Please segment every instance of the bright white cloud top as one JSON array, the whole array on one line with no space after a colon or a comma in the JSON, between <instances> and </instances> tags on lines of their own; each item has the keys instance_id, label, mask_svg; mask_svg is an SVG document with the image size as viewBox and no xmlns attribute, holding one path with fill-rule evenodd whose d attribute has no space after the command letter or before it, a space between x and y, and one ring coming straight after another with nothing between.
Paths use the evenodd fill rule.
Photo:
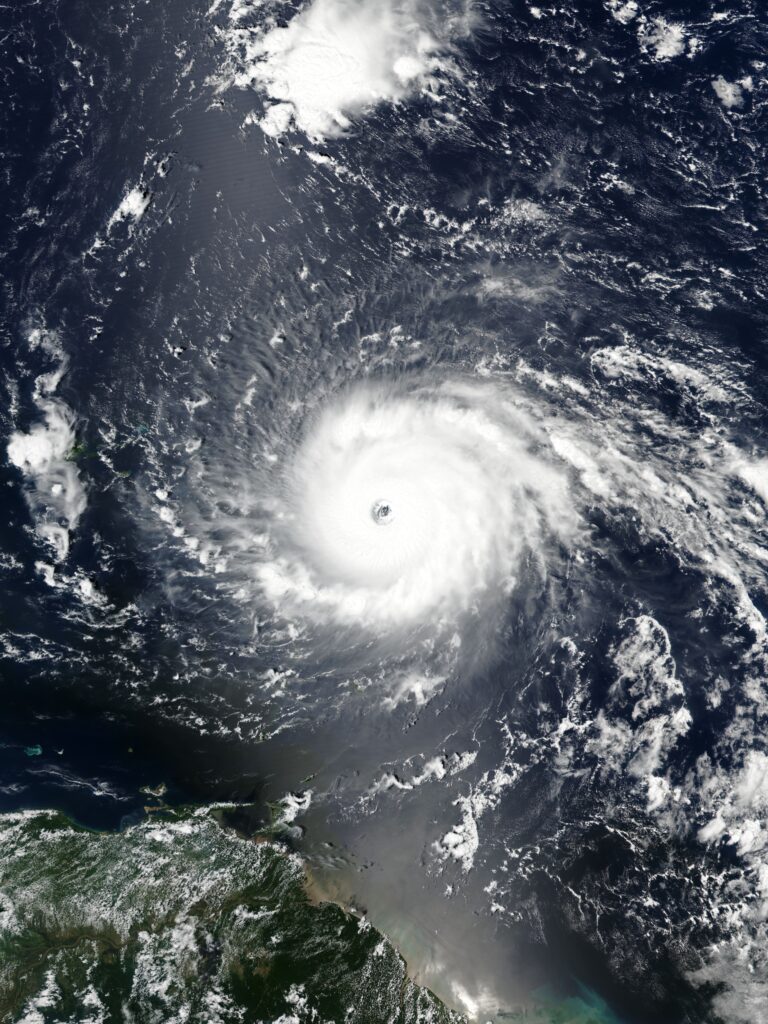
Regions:
<instances>
[{"instance_id":1,"label":"bright white cloud top","mask_svg":"<svg viewBox=\"0 0 768 1024\"><path fill-rule=\"evenodd\" d=\"M515 405L511 395L491 384L453 382L431 388L378 384L359 385L321 406L287 468L282 503L276 517L272 543L275 557L258 568L259 581L267 597L282 610L324 622L366 627L376 633L404 626L454 622L459 614L485 606L513 589L525 553L545 551L551 539L571 532L575 516L564 470L541 450L543 440L534 421Z\"/></svg>"},{"instance_id":2,"label":"bright white cloud top","mask_svg":"<svg viewBox=\"0 0 768 1024\"><path fill-rule=\"evenodd\" d=\"M234 13L236 24L225 34L238 66L234 81L239 86L253 86L266 94L265 111L260 123L265 133L275 136L295 127L316 141L344 134L355 118L382 103L398 103L428 84L431 76L441 65L440 55L445 42L438 38L428 16L413 0L314 0L284 26L274 25L265 29L242 28L243 4L238 4Z\"/></svg>"},{"instance_id":3,"label":"bright white cloud top","mask_svg":"<svg viewBox=\"0 0 768 1024\"><path fill-rule=\"evenodd\" d=\"M23 473L26 485L25 496L34 518L37 534L51 546L58 561L66 559L69 549L70 534L86 507L86 493L75 464L68 457L75 443L75 417L56 392L67 368L66 358L54 334L36 328L28 333L29 347L43 349L55 364L52 370L39 376L36 380L33 395L40 418L28 430L12 432L7 447L8 460Z\"/></svg>"}]
</instances>

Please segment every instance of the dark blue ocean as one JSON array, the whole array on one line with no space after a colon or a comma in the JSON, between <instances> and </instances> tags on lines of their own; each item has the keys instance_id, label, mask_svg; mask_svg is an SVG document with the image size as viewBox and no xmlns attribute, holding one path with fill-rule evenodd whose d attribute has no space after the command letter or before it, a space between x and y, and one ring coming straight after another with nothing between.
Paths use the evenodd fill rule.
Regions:
<instances>
[{"instance_id":1,"label":"dark blue ocean","mask_svg":"<svg viewBox=\"0 0 768 1024\"><path fill-rule=\"evenodd\" d=\"M157 804L252 803L254 821L284 820L286 844L304 855L320 893L361 909L402 951L414 976L475 1020L501 1020L542 992L589 997L626 1024L767 1021L768 724L767 537L766 16L759 3L477 3L430 85L397 101L370 104L342 135L314 139L295 121L276 135L261 129L266 86L235 84L248 41L299 16L293 3L220 4L22 0L0 11L1 130L0 515L0 811L55 807L91 829L123 829ZM373 626L276 611L256 582L280 561L283 453L300 449L313 416L364 382L414 395L457 379L469 385L460 410L479 416L481 387L503 389L531 432L528 450L563 481L557 523L536 505L537 483L496 462L492 491L518 484L537 514L492 614L470 608L457 655L430 615L391 641Z\"/></svg>"}]
</instances>

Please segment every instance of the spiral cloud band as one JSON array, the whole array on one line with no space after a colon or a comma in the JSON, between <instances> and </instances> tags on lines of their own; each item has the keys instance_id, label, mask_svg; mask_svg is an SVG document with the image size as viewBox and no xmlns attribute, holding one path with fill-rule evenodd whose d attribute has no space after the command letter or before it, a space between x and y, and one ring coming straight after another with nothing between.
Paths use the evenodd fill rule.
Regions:
<instances>
[{"instance_id":1,"label":"spiral cloud band","mask_svg":"<svg viewBox=\"0 0 768 1024\"><path fill-rule=\"evenodd\" d=\"M412 624L452 623L460 613L479 609L485 600L514 589L525 554L541 554L550 541L571 531L574 515L564 472L558 467L534 421L501 389L489 384L453 382L434 388L376 384L360 385L326 403L312 420L286 471L284 497L273 542L274 558L258 568L259 582L266 596L284 612L347 625L364 625L376 631Z\"/></svg>"}]
</instances>

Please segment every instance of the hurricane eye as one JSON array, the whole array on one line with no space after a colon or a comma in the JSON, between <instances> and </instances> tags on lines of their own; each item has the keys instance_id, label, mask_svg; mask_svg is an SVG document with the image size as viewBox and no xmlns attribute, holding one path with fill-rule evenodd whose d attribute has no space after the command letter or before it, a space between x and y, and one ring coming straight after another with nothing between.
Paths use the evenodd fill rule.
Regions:
<instances>
[{"instance_id":1,"label":"hurricane eye","mask_svg":"<svg viewBox=\"0 0 768 1024\"><path fill-rule=\"evenodd\" d=\"M391 505L387 502L383 500L378 500L373 505L371 509L371 517L377 525L387 525L393 521L394 515L394 511Z\"/></svg>"}]
</instances>

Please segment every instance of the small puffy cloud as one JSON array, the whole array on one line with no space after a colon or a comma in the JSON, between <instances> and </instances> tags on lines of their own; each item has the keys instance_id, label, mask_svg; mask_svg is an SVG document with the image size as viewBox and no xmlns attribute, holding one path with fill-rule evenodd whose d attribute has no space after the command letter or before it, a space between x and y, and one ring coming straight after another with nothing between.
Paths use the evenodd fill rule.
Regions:
<instances>
[{"instance_id":1,"label":"small puffy cloud","mask_svg":"<svg viewBox=\"0 0 768 1024\"><path fill-rule=\"evenodd\" d=\"M686 34L685 27L681 24L667 22L663 17L657 17L649 23L642 22L638 32L638 36L642 49L652 54L653 58L658 61L664 61L669 60L684 53L686 46Z\"/></svg>"},{"instance_id":2,"label":"small puffy cloud","mask_svg":"<svg viewBox=\"0 0 768 1024\"><path fill-rule=\"evenodd\" d=\"M123 221L138 222L144 215L151 201L151 194L149 190L141 186L136 186L126 192L118 206L113 213L108 222L107 229L108 233L119 223Z\"/></svg>"},{"instance_id":3,"label":"small puffy cloud","mask_svg":"<svg viewBox=\"0 0 768 1024\"><path fill-rule=\"evenodd\" d=\"M627 24L635 18L638 14L638 3L634 0L608 0L608 6L613 18L623 24Z\"/></svg>"},{"instance_id":4,"label":"small puffy cloud","mask_svg":"<svg viewBox=\"0 0 768 1024\"><path fill-rule=\"evenodd\" d=\"M727 109L741 108L744 104L744 92L742 86L739 82L728 82L723 76L719 76L711 82L712 88L723 105Z\"/></svg>"}]
</instances>

